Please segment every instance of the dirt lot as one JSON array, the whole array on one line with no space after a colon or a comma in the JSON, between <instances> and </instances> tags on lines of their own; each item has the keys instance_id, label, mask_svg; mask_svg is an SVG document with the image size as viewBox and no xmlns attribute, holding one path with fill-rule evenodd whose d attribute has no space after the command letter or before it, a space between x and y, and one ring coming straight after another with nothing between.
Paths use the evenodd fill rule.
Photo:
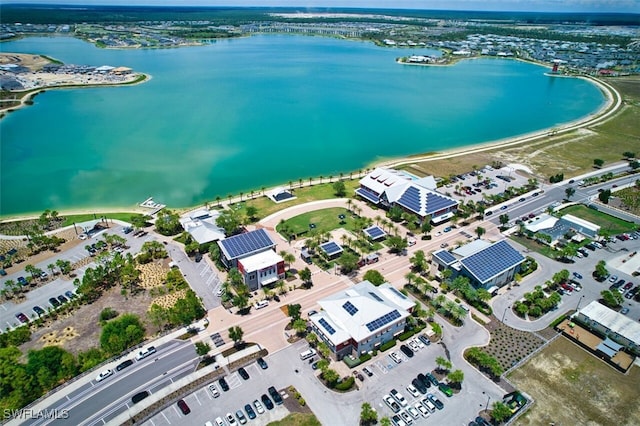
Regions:
<instances>
[{"instance_id":1,"label":"dirt lot","mask_svg":"<svg viewBox=\"0 0 640 426\"><path fill-rule=\"evenodd\" d=\"M24 355L31 349L40 349L49 344L56 344L76 355L81 352L94 347L99 347L99 340L102 329L99 322L100 312L107 307L115 309L119 314L130 313L138 315L145 323L148 336L158 331L156 327L146 322L146 313L152 299L148 292L143 292L133 297L129 296L126 300L120 293L119 288L113 288L92 305L83 305L65 317L60 316L57 320L48 323L33 333L31 340L20 347ZM54 343L55 339L59 340Z\"/></svg>"},{"instance_id":2,"label":"dirt lot","mask_svg":"<svg viewBox=\"0 0 640 426\"><path fill-rule=\"evenodd\" d=\"M621 425L640 425L640 405L636 404L640 390L640 368L633 366L627 375L622 374L608 365L563 337L560 337L522 367L513 372L509 378L519 389L531 395L536 401L531 410L516 421L516 425Z\"/></svg>"},{"instance_id":3,"label":"dirt lot","mask_svg":"<svg viewBox=\"0 0 640 426\"><path fill-rule=\"evenodd\" d=\"M39 70L45 65L51 62L51 61L39 55L26 54L10 53L0 53L0 64L17 64L28 68L33 71Z\"/></svg>"}]
</instances>

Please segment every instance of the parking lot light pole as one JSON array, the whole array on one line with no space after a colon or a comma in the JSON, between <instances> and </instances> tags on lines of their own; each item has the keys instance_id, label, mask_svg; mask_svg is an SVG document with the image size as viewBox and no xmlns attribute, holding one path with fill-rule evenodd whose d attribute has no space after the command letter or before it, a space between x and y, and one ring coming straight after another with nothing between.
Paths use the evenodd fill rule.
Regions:
<instances>
[{"instance_id":1,"label":"parking lot light pole","mask_svg":"<svg viewBox=\"0 0 640 426\"><path fill-rule=\"evenodd\" d=\"M484 410L485 412L487 411L490 400L490 395L487 394L487 402ZM485 394L484 390L482 393Z\"/></svg>"},{"instance_id":2,"label":"parking lot light pole","mask_svg":"<svg viewBox=\"0 0 640 426\"><path fill-rule=\"evenodd\" d=\"M585 296L583 293L579 299L577 304L576 311L580 310L579 309L580 304L582 300Z\"/></svg>"},{"instance_id":3,"label":"parking lot light pole","mask_svg":"<svg viewBox=\"0 0 640 426\"><path fill-rule=\"evenodd\" d=\"M503 314L501 321L502 322L504 323L505 318L507 310L511 307L509 306L507 306L504 311Z\"/></svg>"}]
</instances>

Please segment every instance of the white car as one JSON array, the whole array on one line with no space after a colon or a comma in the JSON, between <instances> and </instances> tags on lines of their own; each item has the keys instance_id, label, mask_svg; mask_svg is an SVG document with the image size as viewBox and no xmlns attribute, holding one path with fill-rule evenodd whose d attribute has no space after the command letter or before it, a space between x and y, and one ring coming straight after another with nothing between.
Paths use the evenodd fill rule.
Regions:
<instances>
[{"instance_id":1,"label":"white car","mask_svg":"<svg viewBox=\"0 0 640 426\"><path fill-rule=\"evenodd\" d=\"M420 348L418 344L413 340L412 340L408 342L409 347L415 352L419 351Z\"/></svg>"},{"instance_id":2,"label":"white car","mask_svg":"<svg viewBox=\"0 0 640 426\"><path fill-rule=\"evenodd\" d=\"M113 371L110 369L106 369L108 370L103 371L97 376L95 380L98 382L100 382L105 379L113 375Z\"/></svg>"},{"instance_id":3,"label":"white car","mask_svg":"<svg viewBox=\"0 0 640 426\"><path fill-rule=\"evenodd\" d=\"M254 399L253 404L257 413L259 414L263 414L265 411L263 406L261 402L257 400L255 400Z\"/></svg>"},{"instance_id":4,"label":"white car","mask_svg":"<svg viewBox=\"0 0 640 426\"><path fill-rule=\"evenodd\" d=\"M403 411L399 413L399 414L404 422L408 425L409 425L413 424L413 420L409 414L405 411Z\"/></svg>"},{"instance_id":5,"label":"white car","mask_svg":"<svg viewBox=\"0 0 640 426\"><path fill-rule=\"evenodd\" d=\"M394 413L396 413L400 411L400 407L396 401L389 395L388 394L383 396L383 400L389 407Z\"/></svg>"},{"instance_id":6,"label":"white car","mask_svg":"<svg viewBox=\"0 0 640 426\"><path fill-rule=\"evenodd\" d=\"M212 394L212 395L214 398L218 398L220 395L219 391L217 389L214 384L212 384L208 386L208 388Z\"/></svg>"},{"instance_id":7,"label":"white car","mask_svg":"<svg viewBox=\"0 0 640 426\"><path fill-rule=\"evenodd\" d=\"M147 357L148 357L156 352L156 350L154 346L150 346L145 350L140 350L136 356L136 360L140 361L141 360Z\"/></svg>"},{"instance_id":8,"label":"white car","mask_svg":"<svg viewBox=\"0 0 640 426\"><path fill-rule=\"evenodd\" d=\"M426 418L429 417L430 413L421 403L418 402L414 404L414 408L424 417Z\"/></svg>"},{"instance_id":9,"label":"white car","mask_svg":"<svg viewBox=\"0 0 640 426\"><path fill-rule=\"evenodd\" d=\"M407 408L407 412L415 419L417 419L420 417L420 413L419 412L414 406L411 406Z\"/></svg>"},{"instance_id":10,"label":"white car","mask_svg":"<svg viewBox=\"0 0 640 426\"><path fill-rule=\"evenodd\" d=\"M402 406L404 407L408 404L406 400L402 394L395 389L392 389L390 392L391 396Z\"/></svg>"},{"instance_id":11,"label":"white car","mask_svg":"<svg viewBox=\"0 0 640 426\"><path fill-rule=\"evenodd\" d=\"M215 296L219 297L223 295L224 289L221 287L219 287L215 294Z\"/></svg>"},{"instance_id":12,"label":"white car","mask_svg":"<svg viewBox=\"0 0 640 426\"><path fill-rule=\"evenodd\" d=\"M398 364L402 362L402 358L400 356L397 352L391 352L389 356L393 359L392 360Z\"/></svg>"},{"instance_id":13,"label":"white car","mask_svg":"<svg viewBox=\"0 0 640 426\"><path fill-rule=\"evenodd\" d=\"M261 300L263 301L256 302L254 305L254 309L256 309L256 310L264 308L268 306L269 304L268 300Z\"/></svg>"},{"instance_id":14,"label":"white car","mask_svg":"<svg viewBox=\"0 0 640 426\"><path fill-rule=\"evenodd\" d=\"M412 396L417 398L421 396L421 395L417 389L412 385L408 385L406 388L407 390Z\"/></svg>"},{"instance_id":15,"label":"white car","mask_svg":"<svg viewBox=\"0 0 640 426\"><path fill-rule=\"evenodd\" d=\"M215 420L216 426L225 426L225 424L221 417L217 417Z\"/></svg>"},{"instance_id":16,"label":"white car","mask_svg":"<svg viewBox=\"0 0 640 426\"><path fill-rule=\"evenodd\" d=\"M416 337L414 337L412 341L416 343L417 344L420 349L421 347L421 349L425 347L424 343L419 339Z\"/></svg>"}]
</instances>

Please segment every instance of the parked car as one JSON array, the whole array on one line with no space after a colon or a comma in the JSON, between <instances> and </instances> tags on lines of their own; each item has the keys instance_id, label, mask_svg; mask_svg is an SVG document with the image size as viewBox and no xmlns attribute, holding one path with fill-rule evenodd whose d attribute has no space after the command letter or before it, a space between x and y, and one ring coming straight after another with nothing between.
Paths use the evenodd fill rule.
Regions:
<instances>
[{"instance_id":1,"label":"parked car","mask_svg":"<svg viewBox=\"0 0 640 426\"><path fill-rule=\"evenodd\" d=\"M398 403L389 395L388 394L383 396L383 400L389 407L394 413L398 413L400 411L400 407Z\"/></svg>"},{"instance_id":2,"label":"parked car","mask_svg":"<svg viewBox=\"0 0 640 426\"><path fill-rule=\"evenodd\" d=\"M412 358L414 355L414 351L405 344L402 344L400 347L401 350L408 358Z\"/></svg>"},{"instance_id":3,"label":"parked car","mask_svg":"<svg viewBox=\"0 0 640 426\"><path fill-rule=\"evenodd\" d=\"M427 398L425 397L420 400L421 404L431 412L433 412L436 410L436 406Z\"/></svg>"},{"instance_id":4,"label":"parked car","mask_svg":"<svg viewBox=\"0 0 640 426\"><path fill-rule=\"evenodd\" d=\"M430 413L420 402L416 402L414 405L414 407L422 416L426 418L429 417Z\"/></svg>"},{"instance_id":5,"label":"parked car","mask_svg":"<svg viewBox=\"0 0 640 426\"><path fill-rule=\"evenodd\" d=\"M366 375L370 377L374 375L373 374L369 368L364 366L363 371Z\"/></svg>"},{"instance_id":6,"label":"parked car","mask_svg":"<svg viewBox=\"0 0 640 426\"><path fill-rule=\"evenodd\" d=\"M226 381L224 377L223 377L221 378L220 378L218 382L219 382L220 388L225 392L229 390L230 389L229 386Z\"/></svg>"},{"instance_id":7,"label":"parked car","mask_svg":"<svg viewBox=\"0 0 640 426\"><path fill-rule=\"evenodd\" d=\"M208 386L208 388L214 398L218 398L220 395L219 391L218 390L213 383Z\"/></svg>"},{"instance_id":8,"label":"parked car","mask_svg":"<svg viewBox=\"0 0 640 426\"><path fill-rule=\"evenodd\" d=\"M42 315L46 313L44 309L37 305L33 307L33 309L38 315Z\"/></svg>"},{"instance_id":9,"label":"parked car","mask_svg":"<svg viewBox=\"0 0 640 426\"><path fill-rule=\"evenodd\" d=\"M238 420L240 424L245 424L247 423L247 419L242 411L243 410L237 410L235 414L235 415Z\"/></svg>"},{"instance_id":10,"label":"parked car","mask_svg":"<svg viewBox=\"0 0 640 426\"><path fill-rule=\"evenodd\" d=\"M440 383L439 388L439 390L443 393L448 397L451 397L453 394L451 387L443 383Z\"/></svg>"},{"instance_id":11,"label":"parked car","mask_svg":"<svg viewBox=\"0 0 640 426\"><path fill-rule=\"evenodd\" d=\"M390 394L400 405L404 407L405 406L407 405L407 402L403 395L395 389L391 389Z\"/></svg>"},{"instance_id":12,"label":"parked car","mask_svg":"<svg viewBox=\"0 0 640 426\"><path fill-rule=\"evenodd\" d=\"M442 410L444 408L444 404L434 395L432 394L428 394L427 397L431 403L432 402L435 405L438 410Z\"/></svg>"},{"instance_id":13,"label":"parked car","mask_svg":"<svg viewBox=\"0 0 640 426\"><path fill-rule=\"evenodd\" d=\"M413 406L409 406L407 409L407 411L414 419L418 419L420 417L420 413L417 409L417 408Z\"/></svg>"},{"instance_id":14,"label":"parked car","mask_svg":"<svg viewBox=\"0 0 640 426\"><path fill-rule=\"evenodd\" d=\"M238 369L239 376L240 375L244 380L248 380L250 377L247 371L242 367Z\"/></svg>"},{"instance_id":15,"label":"parked car","mask_svg":"<svg viewBox=\"0 0 640 426\"><path fill-rule=\"evenodd\" d=\"M432 384L436 387L438 387L440 383L439 382L431 373L428 373L425 375Z\"/></svg>"},{"instance_id":16,"label":"parked car","mask_svg":"<svg viewBox=\"0 0 640 426\"><path fill-rule=\"evenodd\" d=\"M394 362L398 363L398 364L402 362L402 358L400 356L397 352L391 352L389 356L391 357Z\"/></svg>"},{"instance_id":17,"label":"parked car","mask_svg":"<svg viewBox=\"0 0 640 426\"><path fill-rule=\"evenodd\" d=\"M150 394L150 392L145 390L137 393L133 395L131 399L133 404L135 404L143 400L149 396Z\"/></svg>"},{"instance_id":18,"label":"parked car","mask_svg":"<svg viewBox=\"0 0 640 426\"><path fill-rule=\"evenodd\" d=\"M262 402L266 408L268 410L272 410L274 407L274 405L270 398L265 394L264 393L261 397Z\"/></svg>"},{"instance_id":19,"label":"parked car","mask_svg":"<svg viewBox=\"0 0 640 426\"><path fill-rule=\"evenodd\" d=\"M252 404L246 404L244 407L245 412L247 413L247 417L250 419L254 419L257 417L256 413L253 409L251 405Z\"/></svg>"},{"instance_id":20,"label":"parked car","mask_svg":"<svg viewBox=\"0 0 640 426\"><path fill-rule=\"evenodd\" d=\"M59 301L55 297L51 297L50 299L49 297L49 303L55 308L59 307L61 305Z\"/></svg>"},{"instance_id":21,"label":"parked car","mask_svg":"<svg viewBox=\"0 0 640 426\"><path fill-rule=\"evenodd\" d=\"M227 413L225 416L227 422L229 426L233 426L237 424L235 417L230 413Z\"/></svg>"},{"instance_id":22,"label":"parked car","mask_svg":"<svg viewBox=\"0 0 640 426\"><path fill-rule=\"evenodd\" d=\"M271 397L276 405L280 405L283 404L283 399L279 392L275 389L276 388L272 386L268 388L268 392Z\"/></svg>"},{"instance_id":23,"label":"parked car","mask_svg":"<svg viewBox=\"0 0 640 426\"><path fill-rule=\"evenodd\" d=\"M573 276L578 279L582 279L583 277L580 273L576 272L573 272Z\"/></svg>"},{"instance_id":24,"label":"parked car","mask_svg":"<svg viewBox=\"0 0 640 426\"><path fill-rule=\"evenodd\" d=\"M253 401L253 404L255 408L255 410L258 414L262 414L266 411L265 410L262 403L258 400L257 399Z\"/></svg>"},{"instance_id":25,"label":"parked car","mask_svg":"<svg viewBox=\"0 0 640 426\"><path fill-rule=\"evenodd\" d=\"M416 397L416 398L420 396L420 393L416 387L412 385L408 385L406 388L409 393L410 394L414 397Z\"/></svg>"},{"instance_id":26,"label":"parked car","mask_svg":"<svg viewBox=\"0 0 640 426\"><path fill-rule=\"evenodd\" d=\"M24 313L20 312L16 314L15 313L16 318L21 322L25 324L29 322L29 319Z\"/></svg>"},{"instance_id":27,"label":"parked car","mask_svg":"<svg viewBox=\"0 0 640 426\"><path fill-rule=\"evenodd\" d=\"M417 380L418 380L427 388L429 388L431 386L431 382L430 381L424 374L420 373L419 375L418 373Z\"/></svg>"},{"instance_id":28,"label":"parked car","mask_svg":"<svg viewBox=\"0 0 640 426\"><path fill-rule=\"evenodd\" d=\"M139 361L148 357L155 353L156 353L156 348L153 346L149 346L147 349L139 351L137 355L136 356L136 360L138 360Z\"/></svg>"},{"instance_id":29,"label":"parked car","mask_svg":"<svg viewBox=\"0 0 640 426\"><path fill-rule=\"evenodd\" d=\"M418 337L424 344L428 346L431 343L429 338L428 336L424 334L420 334Z\"/></svg>"},{"instance_id":30,"label":"parked car","mask_svg":"<svg viewBox=\"0 0 640 426\"><path fill-rule=\"evenodd\" d=\"M98 382L100 382L109 377L112 375L113 375L113 371L110 368L99 373L95 380Z\"/></svg>"},{"instance_id":31,"label":"parked car","mask_svg":"<svg viewBox=\"0 0 640 426\"><path fill-rule=\"evenodd\" d=\"M64 304L68 302L68 300L65 296L61 295L60 296L59 294L58 299L61 304Z\"/></svg>"},{"instance_id":32,"label":"parked car","mask_svg":"<svg viewBox=\"0 0 640 426\"><path fill-rule=\"evenodd\" d=\"M120 371L132 365L133 364L133 360L129 359L127 359L116 366L116 371Z\"/></svg>"},{"instance_id":33,"label":"parked car","mask_svg":"<svg viewBox=\"0 0 640 426\"><path fill-rule=\"evenodd\" d=\"M63 294L66 294L64 295L70 299L74 299L73 298L77 297L76 294L71 291L67 291Z\"/></svg>"},{"instance_id":34,"label":"parked car","mask_svg":"<svg viewBox=\"0 0 640 426\"><path fill-rule=\"evenodd\" d=\"M427 393L427 388L425 384L420 380L418 378L414 378L412 381L412 384L420 393L425 394Z\"/></svg>"},{"instance_id":35,"label":"parked car","mask_svg":"<svg viewBox=\"0 0 640 426\"><path fill-rule=\"evenodd\" d=\"M261 357L259 358L258 358L256 362L261 367L259 368L263 369L263 370L268 368L268 365L265 360Z\"/></svg>"}]
</instances>

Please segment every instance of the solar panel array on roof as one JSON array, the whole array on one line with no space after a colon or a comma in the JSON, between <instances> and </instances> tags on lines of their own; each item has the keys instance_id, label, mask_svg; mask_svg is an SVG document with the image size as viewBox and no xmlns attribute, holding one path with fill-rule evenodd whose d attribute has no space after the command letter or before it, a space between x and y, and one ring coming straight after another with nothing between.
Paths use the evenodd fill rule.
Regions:
<instances>
[{"instance_id":1,"label":"solar panel array on roof","mask_svg":"<svg viewBox=\"0 0 640 426\"><path fill-rule=\"evenodd\" d=\"M335 329L323 318L322 318L318 321L329 334L332 335L335 333Z\"/></svg>"},{"instance_id":2,"label":"solar panel array on roof","mask_svg":"<svg viewBox=\"0 0 640 426\"><path fill-rule=\"evenodd\" d=\"M450 264L456 261L456 258L449 252L445 250L441 250L433 254L441 260L446 264Z\"/></svg>"},{"instance_id":3,"label":"solar panel array on roof","mask_svg":"<svg viewBox=\"0 0 640 426\"><path fill-rule=\"evenodd\" d=\"M226 251L230 260L246 254L254 253L262 249L270 248L275 244L264 229L259 229L254 231L233 236L220 241L220 243Z\"/></svg>"},{"instance_id":4,"label":"solar panel array on roof","mask_svg":"<svg viewBox=\"0 0 640 426\"><path fill-rule=\"evenodd\" d=\"M374 203L378 203L380 201L379 197L370 191L368 191L362 188L358 188L355 192L359 195L368 200Z\"/></svg>"},{"instance_id":5,"label":"solar panel array on roof","mask_svg":"<svg viewBox=\"0 0 640 426\"><path fill-rule=\"evenodd\" d=\"M396 309L366 324L367 329L372 332L399 318L400 318L400 314Z\"/></svg>"},{"instance_id":6,"label":"solar panel array on roof","mask_svg":"<svg viewBox=\"0 0 640 426\"><path fill-rule=\"evenodd\" d=\"M417 188L413 186L409 186L401 196L397 202L407 208L418 214L421 210L421 205L420 192Z\"/></svg>"},{"instance_id":7,"label":"solar panel array on roof","mask_svg":"<svg viewBox=\"0 0 640 426\"><path fill-rule=\"evenodd\" d=\"M523 261L524 257L516 250L511 247L507 242L503 240L496 243L483 250L461 260L461 262L467 270L473 274L480 282L484 282Z\"/></svg>"},{"instance_id":8,"label":"solar panel array on roof","mask_svg":"<svg viewBox=\"0 0 640 426\"><path fill-rule=\"evenodd\" d=\"M386 232L379 227L374 225L370 227L363 230L370 238L375 239L379 238L387 234L386 233Z\"/></svg>"},{"instance_id":9,"label":"solar panel array on roof","mask_svg":"<svg viewBox=\"0 0 640 426\"><path fill-rule=\"evenodd\" d=\"M342 251L342 249L336 242L330 241L319 246L329 257Z\"/></svg>"},{"instance_id":10,"label":"solar panel array on roof","mask_svg":"<svg viewBox=\"0 0 640 426\"><path fill-rule=\"evenodd\" d=\"M348 301L342 305L343 309L345 309L351 316L355 315L358 311L358 309L350 302Z\"/></svg>"},{"instance_id":11,"label":"solar panel array on roof","mask_svg":"<svg viewBox=\"0 0 640 426\"><path fill-rule=\"evenodd\" d=\"M457 204L456 201L450 199L437 194L431 192L427 192L426 203L426 210L428 214L436 212L450 207Z\"/></svg>"}]
</instances>

